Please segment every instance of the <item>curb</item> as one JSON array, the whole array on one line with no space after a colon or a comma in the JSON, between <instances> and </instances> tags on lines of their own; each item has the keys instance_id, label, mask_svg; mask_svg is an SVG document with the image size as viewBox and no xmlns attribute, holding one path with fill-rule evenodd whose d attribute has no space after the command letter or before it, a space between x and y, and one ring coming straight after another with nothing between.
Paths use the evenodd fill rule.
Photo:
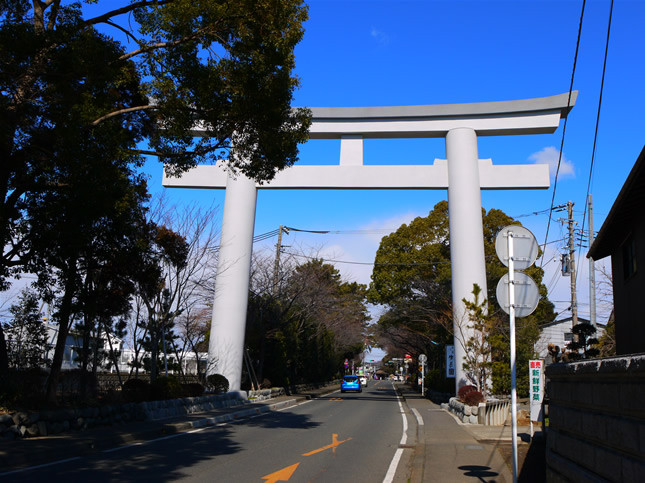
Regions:
<instances>
[{"instance_id":1,"label":"curb","mask_svg":"<svg viewBox=\"0 0 645 483\"><path fill-rule=\"evenodd\" d=\"M187 421L175 423L170 423L162 425L162 431L167 432L179 432L187 430L205 427L252 417L273 411L290 407L295 405L299 402L298 398L271 404L264 404L260 407L254 408L249 408L213 417L202 418L194 421ZM305 397L300 400L305 400Z\"/></svg>"}]
</instances>

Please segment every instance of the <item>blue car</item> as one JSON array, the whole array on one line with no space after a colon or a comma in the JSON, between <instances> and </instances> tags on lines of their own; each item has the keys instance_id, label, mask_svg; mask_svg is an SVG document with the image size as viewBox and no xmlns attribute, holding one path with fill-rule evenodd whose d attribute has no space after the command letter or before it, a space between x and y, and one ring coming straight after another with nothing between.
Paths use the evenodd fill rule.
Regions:
<instances>
[{"instance_id":1,"label":"blue car","mask_svg":"<svg viewBox=\"0 0 645 483\"><path fill-rule=\"evenodd\" d=\"M343 393L347 391L353 391L362 392L362 388L359 376L353 375L345 375L341 383L341 392Z\"/></svg>"}]
</instances>

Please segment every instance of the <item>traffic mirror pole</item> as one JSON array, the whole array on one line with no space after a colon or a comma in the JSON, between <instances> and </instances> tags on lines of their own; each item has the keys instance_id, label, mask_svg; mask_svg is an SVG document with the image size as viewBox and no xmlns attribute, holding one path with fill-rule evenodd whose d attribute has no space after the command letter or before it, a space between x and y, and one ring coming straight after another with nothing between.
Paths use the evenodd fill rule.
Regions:
<instances>
[{"instance_id":1,"label":"traffic mirror pole","mask_svg":"<svg viewBox=\"0 0 645 483\"><path fill-rule=\"evenodd\" d=\"M508 266L509 282L508 286L509 296L510 337L510 354L511 376L511 400L512 422L513 467L513 482L517 483L518 469L517 434L517 409L516 386L516 354L515 331L515 289L514 285L515 281L513 243L513 232L509 230L507 239L508 245Z\"/></svg>"}]
</instances>

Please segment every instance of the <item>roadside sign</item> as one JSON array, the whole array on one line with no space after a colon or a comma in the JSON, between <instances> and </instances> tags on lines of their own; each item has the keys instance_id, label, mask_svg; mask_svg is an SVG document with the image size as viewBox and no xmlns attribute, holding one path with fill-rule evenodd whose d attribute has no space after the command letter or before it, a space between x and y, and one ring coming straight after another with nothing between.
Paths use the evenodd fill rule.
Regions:
<instances>
[{"instance_id":1,"label":"roadside sign","mask_svg":"<svg viewBox=\"0 0 645 483\"><path fill-rule=\"evenodd\" d=\"M529 360L529 374L530 396L530 421L543 421L542 404L544 393L543 373L544 367L543 360Z\"/></svg>"},{"instance_id":2,"label":"roadside sign","mask_svg":"<svg viewBox=\"0 0 645 483\"><path fill-rule=\"evenodd\" d=\"M425 364L427 360L427 356L425 354L421 354L419 357L419 361L423 364Z\"/></svg>"},{"instance_id":3,"label":"roadside sign","mask_svg":"<svg viewBox=\"0 0 645 483\"><path fill-rule=\"evenodd\" d=\"M455 345L446 345L446 378L456 378L455 365Z\"/></svg>"},{"instance_id":4,"label":"roadside sign","mask_svg":"<svg viewBox=\"0 0 645 483\"><path fill-rule=\"evenodd\" d=\"M497 255L500 260L505 266L509 266L509 256L507 240L509 231L513 233L514 241L514 266L515 270L523 270L531 266L536 260L539 250L537 241L531 231L520 225L510 225L503 228L497 235L495 245Z\"/></svg>"},{"instance_id":5,"label":"roadside sign","mask_svg":"<svg viewBox=\"0 0 645 483\"><path fill-rule=\"evenodd\" d=\"M538 287L531 277L522 272L516 272L514 275L514 299L515 317L521 318L529 315L534 312L537 307L540 297ZM510 315L510 301L508 285L509 285L509 274L504 274L497 284L496 293L498 302L503 311Z\"/></svg>"}]
</instances>

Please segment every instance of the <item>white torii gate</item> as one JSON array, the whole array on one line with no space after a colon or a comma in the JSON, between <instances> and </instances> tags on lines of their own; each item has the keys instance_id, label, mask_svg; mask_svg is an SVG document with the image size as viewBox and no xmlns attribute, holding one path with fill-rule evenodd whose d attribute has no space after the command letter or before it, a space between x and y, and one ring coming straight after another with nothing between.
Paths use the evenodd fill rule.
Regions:
<instances>
[{"instance_id":1,"label":"white torii gate","mask_svg":"<svg viewBox=\"0 0 645 483\"><path fill-rule=\"evenodd\" d=\"M448 189L449 219L452 274L453 321L455 339L456 389L468 382L462 366L464 359L464 342L470 335L459 326L466 320L463 299L472 300L473 284L478 284L486 295L486 281L480 189L545 189L549 187L549 165L493 165L491 159L478 159L477 136L553 133L574 105L577 95L575 90L569 100L569 93L549 97L512 101L443 105L374 107L348 107L312 108L313 117L310 133L310 139L340 139L340 164L331 166L293 166L278 173L270 183L260 185L243 175L232 176L219 166L199 165L179 178L164 177L164 187L226 189L209 349L209 373L222 373L229 381L231 390L240 390L256 203L258 189ZM446 137L446 160L436 159L432 165L363 166L363 139L386 138L431 138Z\"/></svg>"}]
</instances>

